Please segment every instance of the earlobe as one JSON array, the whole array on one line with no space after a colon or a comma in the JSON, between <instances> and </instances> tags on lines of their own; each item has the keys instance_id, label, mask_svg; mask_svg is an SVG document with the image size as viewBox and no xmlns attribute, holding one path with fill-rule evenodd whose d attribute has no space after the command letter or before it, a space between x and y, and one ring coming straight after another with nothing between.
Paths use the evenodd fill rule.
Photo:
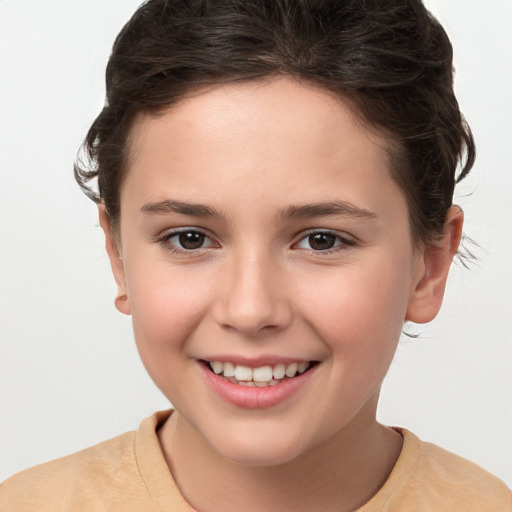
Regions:
<instances>
[{"instance_id":1,"label":"earlobe","mask_svg":"<svg viewBox=\"0 0 512 512\"><path fill-rule=\"evenodd\" d=\"M103 203L100 203L98 207L100 225L104 232L105 236L105 246L111 265L117 287L117 295L115 301L116 308L123 314L130 315L131 311L127 289L124 268L119 241L116 239L109 216Z\"/></svg>"},{"instance_id":2,"label":"earlobe","mask_svg":"<svg viewBox=\"0 0 512 512\"><path fill-rule=\"evenodd\" d=\"M458 249L462 235L463 217L463 212L459 206L452 206L449 210L440 240L434 245L427 247L423 250L423 258L421 262L419 274L413 285L406 313L406 321L417 323L427 323L434 319L439 312L443 299L447 278L452 261Z\"/></svg>"}]
</instances>

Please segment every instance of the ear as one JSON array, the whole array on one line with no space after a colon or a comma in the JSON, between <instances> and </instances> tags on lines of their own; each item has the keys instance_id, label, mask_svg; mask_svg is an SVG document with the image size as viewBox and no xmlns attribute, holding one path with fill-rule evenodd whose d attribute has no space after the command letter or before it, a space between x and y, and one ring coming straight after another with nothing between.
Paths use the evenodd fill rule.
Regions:
<instances>
[{"instance_id":1,"label":"ear","mask_svg":"<svg viewBox=\"0 0 512 512\"><path fill-rule=\"evenodd\" d=\"M422 252L423 257L420 261L419 270L410 296L406 314L406 321L411 321L417 323L427 323L435 318L441 307L450 266L459 246L462 234L463 218L463 212L459 206L452 206L449 210L440 240L434 245L426 247Z\"/></svg>"},{"instance_id":2,"label":"ear","mask_svg":"<svg viewBox=\"0 0 512 512\"><path fill-rule=\"evenodd\" d=\"M113 230L109 215L106 210L105 205L101 203L98 207L100 225L104 232L105 236L105 243L106 249L117 286L117 295L115 301L116 308L123 314L130 315L131 311L127 289L126 280L124 269L124 265L121 252L120 243Z\"/></svg>"}]
</instances>

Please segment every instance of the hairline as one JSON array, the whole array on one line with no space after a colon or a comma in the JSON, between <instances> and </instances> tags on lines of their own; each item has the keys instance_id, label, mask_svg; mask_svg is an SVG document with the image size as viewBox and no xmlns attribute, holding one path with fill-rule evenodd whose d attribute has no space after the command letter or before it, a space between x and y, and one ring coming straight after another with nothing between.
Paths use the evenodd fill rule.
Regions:
<instances>
[{"instance_id":1,"label":"hairline","mask_svg":"<svg viewBox=\"0 0 512 512\"><path fill-rule=\"evenodd\" d=\"M391 130L383 126L377 126L367 119L357 104L355 96L346 91L336 89L319 80L300 74L295 74L284 72L273 72L253 77L221 77L208 83L192 85L174 100L154 107L146 106L134 107L128 127L123 150L124 153L120 167L120 178L117 191L118 215L117 219L109 217L113 231L117 233L116 238L120 238L121 192L125 178L136 153L140 149L135 141L140 141L140 137L135 137L141 119L145 117L158 118L177 108L184 102L189 99L228 85L258 83L265 85L281 78L291 79L300 84L306 84L328 94L334 100L349 108L357 125L373 137L373 142L381 141L385 143L381 146L388 156L387 164L391 179L397 184L404 195L407 207L411 237L414 247L418 248L435 243L434 237L420 231L420 225L414 221L414 206L412 202L414 197L407 188L403 176L404 172L403 168L409 165L405 153L405 147Z\"/></svg>"}]
</instances>

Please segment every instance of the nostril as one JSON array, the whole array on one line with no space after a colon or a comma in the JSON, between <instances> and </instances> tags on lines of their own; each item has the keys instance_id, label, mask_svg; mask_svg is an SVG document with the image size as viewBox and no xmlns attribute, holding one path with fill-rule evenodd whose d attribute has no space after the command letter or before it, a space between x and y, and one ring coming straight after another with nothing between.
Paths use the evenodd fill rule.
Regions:
<instances>
[{"instance_id":1,"label":"nostril","mask_svg":"<svg viewBox=\"0 0 512 512\"><path fill-rule=\"evenodd\" d=\"M226 288L225 293L220 295L214 306L214 316L217 324L227 331L236 332L252 338L258 336L272 333L285 328L290 324L292 317L292 309L286 297L284 290L276 287L276 285L268 282L271 277L260 278L252 272L249 279L245 274L238 279L232 278L235 282Z\"/></svg>"}]
</instances>

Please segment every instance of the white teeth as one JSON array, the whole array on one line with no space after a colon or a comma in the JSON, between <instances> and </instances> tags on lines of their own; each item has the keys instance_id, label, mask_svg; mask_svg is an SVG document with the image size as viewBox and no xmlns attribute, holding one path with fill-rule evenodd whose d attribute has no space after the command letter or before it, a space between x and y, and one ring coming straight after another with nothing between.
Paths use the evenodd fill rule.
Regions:
<instances>
[{"instance_id":1,"label":"white teeth","mask_svg":"<svg viewBox=\"0 0 512 512\"><path fill-rule=\"evenodd\" d=\"M303 374L310 366L310 362L293 363L286 365L281 363L274 366L267 365L253 369L249 367L241 365L236 365L230 362L213 361L209 363L211 368L215 374L223 376L232 382L244 385L260 387L273 386L279 384L285 377L292 378L297 374Z\"/></svg>"},{"instance_id":2,"label":"white teeth","mask_svg":"<svg viewBox=\"0 0 512 512\"><path fill-rule=\"evenodd\" d=\"M310 364L309 362L303 362L298 365L298 369L297 370L299 374L301 374L303 373L309 368Z\"/></svg>"},{"instance_id":3,"label":"white teeth","mask_svg":"<svg viewBox=\"0 0 512 512\"><path fill-rule=\"evenodd\" d=\"M273 374L274 379L283 379L286 373L286 368L284 364L279 364L274 367Z\"/></svg>"},{"instance_id":4,"label":"white teeth","mask_svg":"<svg viewBox=\"0 0 512 512\"><path fill-rule=\"evenodd\" d=\"M235 375L235 366L233 363L227 362L223 364L224 368L224 372L223 373L224 377L234 377Z\"/></svg>"},{"instance_id":5,"label":"white teeth","mask_svg":"<svg viewBox=\"0 0 512 512\"><path fill-rule=\"evenodd\" d=\"M213 369L214 373L219 374L223 372L224 366L221 362L217 361L213 361L215 362L210 363L211 368Z\"/></svg>"},{"instance_id":6,"label":"white teeth","mask_svg":"<svg viewBox=\"0 0 512 512\"><path fill-rule=\"evenodd\" d=\"M269 382L272 378L273 374L271 366L262 366L264 367L260 367L253 369L253 374L252 378L254 381L265 382Z\"/></svg>"},{"instance_id":7,"label":"white teeth","mask_svg":"<svg viewBox=\"0 0 512 512\"><path fill-rule=\"evenodd\" d=\"M234 376L237 381L252 381L253 377L253 371L251 368L243 366L237 365L235 368L235 372Z\"/></svg>"},{"instance_id":8,"label":"white teeth","mask_svg":"<svg viewBox=\"0 0 512 512\"><path fill-rule=\"evenodd\" d=\"M296 373L298 368L298 364L296 363L292 363L286 367L286 376L290 377L290 378L295 376Z\"/></svg>"}]
</instances>

